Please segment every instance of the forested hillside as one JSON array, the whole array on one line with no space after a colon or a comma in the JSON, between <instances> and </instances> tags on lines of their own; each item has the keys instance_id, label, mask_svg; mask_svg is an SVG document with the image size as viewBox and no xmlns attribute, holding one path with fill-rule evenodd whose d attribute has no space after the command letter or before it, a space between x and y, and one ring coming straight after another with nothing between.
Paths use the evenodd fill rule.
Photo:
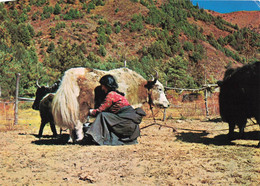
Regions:
<instances>
[{"instance_id":1,"label":"forested hillside","mask_svg":"<svg viewBox=\"0 0 260 186\"><path fill-rule=\"evenodd\" d=\"M232 65L238 66L259 59L260 34L248 28L242 28L224 20L219 16L214 16L197 6L193 6L191 1L171 0L59 0L22 0L13 2L0 3L0 84L2 92L2 97L9 98L15 95L15 73L21 73L20 90L20 96L33 97L36 89L35 85L36 79L41 84L51 84L61 77L66 69L82 66L107 70L124 66L124 61L128 62L127 67L136 71L148 79L150 74L157 70L162 83L167 82L170 87L192 88L201 87L205 82L214 83L222 77L226 67Z\"/></svg>"}]
</instances>

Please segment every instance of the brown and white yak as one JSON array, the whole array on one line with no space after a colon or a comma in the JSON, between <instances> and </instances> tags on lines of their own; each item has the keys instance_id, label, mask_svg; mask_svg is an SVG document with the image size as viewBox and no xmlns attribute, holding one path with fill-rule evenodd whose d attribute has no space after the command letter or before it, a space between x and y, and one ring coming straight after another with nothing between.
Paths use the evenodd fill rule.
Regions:
<instances>
[{"instance_id":1,"label":"brown and white yak","mask_svg":"<svg viewBox=\"0 0 260 186\"><path fill-rule=\"evenodd\" d=\"M70 135L73 141L74 142L82 140L84 136L83 131L83 123L85 123L90 109L95 107L95 89L100 86L99 81L101 77L107 74L113 75L116 79L119 87L118 90L124 93L127 99L132 106L136 108L147 102L151 105L166 108L170 105L165 95L163 85L156 79L147 81L147 80L137 73L127 68L122 68L106 71L80 67L78 68L73 68L66 71L62 79L61 84L54 97L52 104L52 111L55 123L62 128L68 128L70 131Z\"/></svg>"}]
</instances>

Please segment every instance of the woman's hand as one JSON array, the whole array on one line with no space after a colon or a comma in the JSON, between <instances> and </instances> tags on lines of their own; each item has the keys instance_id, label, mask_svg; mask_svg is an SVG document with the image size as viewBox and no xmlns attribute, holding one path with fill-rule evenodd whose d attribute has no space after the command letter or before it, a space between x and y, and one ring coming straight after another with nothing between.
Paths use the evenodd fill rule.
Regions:
<instances>
[{"instance_id":1,"label":"woman's hand","mask_svg":"<svg viewBox=\"0 0 260 186\"><path fill-rule=\"evenodd\" d=\"M94 109L89 109L89 115L92 116L93 116L94 112L93 114Z\"/></svg>"}]
</instances>

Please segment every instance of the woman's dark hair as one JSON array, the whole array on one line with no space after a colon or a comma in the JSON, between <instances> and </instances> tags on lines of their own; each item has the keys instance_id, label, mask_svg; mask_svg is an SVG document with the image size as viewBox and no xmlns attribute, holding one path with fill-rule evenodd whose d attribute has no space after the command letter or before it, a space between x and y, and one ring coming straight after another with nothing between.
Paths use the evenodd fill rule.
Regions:
<instances>
[{"instance_id":1,"label":"woman's dark hair","mask_svg":"<svg viewBox=\"0 0 260 186\"><path fill-rule=\"evenodd\" d=\"M120 92L117 90L116 90L118 87L118 85L115 79L112 75L109 74L104 76L100 79L99 83L100 81L100 84L106 86L108 88L108 92L113 91L115 91L120 94L124 96L124 93Z\"/></svg>"},{"instance_id":2,"label":"woman's dark hair","mask_svg":"<svg viewBox=\"0 0 260 186\"><path fill-rule=\"evenodd\" d=\"M102 77L99 82L100 82L101 85L104 85L109 88L110 91L115 91L118 87L118 85L115 79L112 75L106 75Z\"/></svg>"}]
</instances>

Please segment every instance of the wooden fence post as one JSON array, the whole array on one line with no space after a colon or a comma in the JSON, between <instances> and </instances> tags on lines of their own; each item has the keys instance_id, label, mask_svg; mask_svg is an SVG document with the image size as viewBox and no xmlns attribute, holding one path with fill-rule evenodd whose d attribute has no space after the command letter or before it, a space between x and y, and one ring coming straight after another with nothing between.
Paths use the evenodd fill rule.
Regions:
<instances>
[{"instance_id":1,"label":"wooden fence post","mask_svg":"<svg viewBox=\"0 0 260 186\"><path fill-rule=\"evenodd\" d=\"M20 74L21 73L16 73L16 90L15 101L15 105L14 120L14 125L17 125L18 121L18 103L19 89Z\"/></svg>"},{"instance_id":2,"label":"wooden fence post","mask_svg":"<svg viewBox=\"0 0 260 186\"><path fill-rule=\"evenodd\" d=\"M207 118L209 115L208 107L207 96L208 98L207 86L204 91L204 93L205 99L204 97L205 102L206 116Z\"/></svg>"},{"instance_id":3,"label":"wooden fence post","mask_svg":"<svg viewBox=\"0 0 260 186\"><path fill-rule=\"evenodd\" d=\"M164 122L166 119L166 108L164 108L163 119ZM166 82L166 86L164 87L167 87L167 80ZM166 90L165 91L166 93Z\"/></svg>"}]
</instances>

